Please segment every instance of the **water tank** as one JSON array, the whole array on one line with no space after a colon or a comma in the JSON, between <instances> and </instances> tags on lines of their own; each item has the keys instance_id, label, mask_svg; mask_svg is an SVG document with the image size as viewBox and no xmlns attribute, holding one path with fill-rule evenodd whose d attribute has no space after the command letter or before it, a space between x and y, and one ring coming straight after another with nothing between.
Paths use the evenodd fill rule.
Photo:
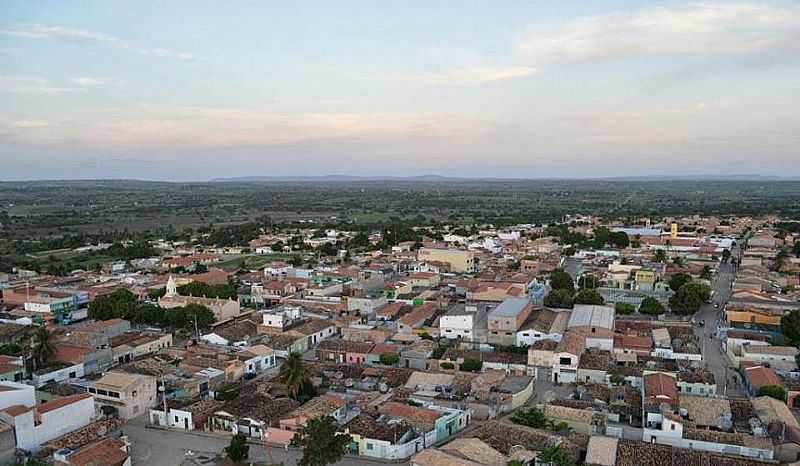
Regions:
<instances>
[{"instance_id":1,"label":"water tank","mask_svg":"<svg viewBox=\"0 0 800 466\"><path fill-rule=\"evenodd\" d=\"M68 448L64 448L64 449L57 450L53 455L54 460L64 462L68 462L68 458L73 452L72 450Z\"/></svg>"}]
</instances>

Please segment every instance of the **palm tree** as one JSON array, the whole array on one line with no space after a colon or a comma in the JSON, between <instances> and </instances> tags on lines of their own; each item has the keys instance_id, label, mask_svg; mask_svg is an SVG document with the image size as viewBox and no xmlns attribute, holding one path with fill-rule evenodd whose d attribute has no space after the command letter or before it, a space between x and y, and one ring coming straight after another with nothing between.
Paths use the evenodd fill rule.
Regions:
<instances>
[{"instance_id":1,"label":"palm tree","mask_svg":"<svg viewBox=\"0 0 800 466\"><path fill-rule=\"evenodd\" d=\"M278 380L285 385L286 385L290 395L293 399L297 399L300 391L303 386L309 382L309 376L307 368L300 353L296 352L292 352L281 366L278 375Z\"/></svg>"},{"instance_id":2,"label":"palm tree","mask_svg":"<svg viewBox=\"0 0 800 466\"><path fill-rule=\"evenodd\" d=\"M51 335L43 325L42 327L37 328L32 337L32 352L36 366L41 367L45 365L48 360L52 357L55 351L55 348L51 339Z\"/></svg>"}]
</instances>

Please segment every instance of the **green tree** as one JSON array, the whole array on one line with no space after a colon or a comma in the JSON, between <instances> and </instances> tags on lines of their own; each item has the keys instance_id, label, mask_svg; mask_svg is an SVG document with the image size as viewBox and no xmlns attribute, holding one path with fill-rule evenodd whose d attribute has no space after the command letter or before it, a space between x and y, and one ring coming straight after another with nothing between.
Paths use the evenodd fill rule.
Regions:
<instances>
[{"instance_id":1,"label":"green tree","mask_svg":"<svg viewBox=\"0 0 800 466\"><path fill-rule=\"evenodd\" d=\"M121 288L116 290L108 295L98 297L89 303L88 314L89 318L97 320L107 320L115 318L121 318L130 312L136 306L137 298L133 293L126 289Z\"/></svg>"},{"instance_id":2,"label":"green tree","mask_svg":"<svg viewBox=\"0 0 800 466\"><path fill-rule=\"evenodd\" d=\"M782 386L778 385L767 385L761 387L758 392L758 396L768 396L781 401L786 402L788 393L786 389Z\"/></svg>"},{"instance_id":3,"label":"green tree","mask_svg":"<svg viewBox=\"0 0 800 466\"><path fill-rule=\"evenodd\" d=\"M578 284L578 289L594 289L599 287L600 285L599 281L595 275L591 274L584 274L579 277Z\"/></svg>"},{"instance_id":4,"label":"green tree","mask_svg":"<svg viewBox=\"0 0 800 466\"><path fill-rule=\"evenodd\" d=\"M670 288L674 291L678 291L684 284L689 283L692 279L691 275L684 273L676 273L670 278L669 283Z\"/></svg>"},{"instance_id":5,"label":"green tree","mask_svg":"<svg viewBox=\"0 0 800 466\"><path fill-rule=\"evenodd\" d=\"M49 360L55 354L55 348L49 332L43 325L35 330L32 336L32 355L37 367L42 367L46 365Z\"/></svg>"},{"instance_id":6,"label":"green tree","mask_svg":"<svg viewBox=\"0 0 800 466\"><path fill-rule=\"evenodd\" d=\"M687 315L696 313L700 308L710 297L710 288L703 284L695 282L685 283L670 299L669 302L672 311L681 314Z\"/></svg>"},{"instance_id":7,"label":"green tree","mask_svg":"<svg viewBox=\"0 0 800 466\"><path fill-rule=\"evenodd\" d=\"M648 296L643 299L639 307L639 312L646 314L655 315L664 314L665 310L662 304L656 299Z\"/></svg>"},{"instance_id":8,"label":"green tree","mask_svg":"<svg viewBox=\"0 0 800 466\"><path fill-rule=\"evenodd\" d=\"M446 362L440 362L440 368L446 370L450 370L454 369L455 365L451 362L444 361Z\"/></svg>"},{"instance_id":9,"label":"green tree","mask_svg":"<svg viewBox=\"0 0 800 466\"><path fill-rule=\"evenodd\" d=\"M569 456L566 450L559 444L554 444L545 448L537 455L536 460L537 464L553 466L573 466L575 464Z\"/></svg>"},{"instance_id":10,"label":"green tree","mask_svg":"<svg viewBox=\"0 0 800 466\"><path fill-rule=\"evenodd\" d=\"M618 248L623 249L627 248L630 244L630 240L628 236L625 232L612 232L609 238L609 242Z\"/></svg>"},{"instance_id":11,"label":"green tree","mask_svg":"<svg viewBox=\"0 0 800 466\"><path fill-rule=\"evenodd\" d=\"M534 407L526 409L520 409L514 412L511 418L511 421L517 424L535 428L547 428L548 420L544 413L541 409Z\"/></svg>"},{"instance_id":12,"label":"green tree","mask_svg":"<svg viewBox=\"0 0 800 466\"><path fill-rule=\"evenodd\" d=\"M483 364L481 360L476 359L472 358L465 358L460 367L461 371L472 372L479 372L481 369Z\"/></svg>"},{"instance_id":13,"label":"green tree","mask_svg":"<svg viewBox=\"0 0 800 466\"><path fill-rule=\"evenodd\" d=\"M585 304L600 305L604 304L604 300L602 296L596 291L592 289L585 289L579 291L575 296L573 300L574 304Z\"/></svg>"},{"instance_id":14,"label":"green tree","mask_svg":"<svg viewBox=\"0 0 800 466\"><path fill-rule=\"evenodd\" d=\"M571 276L566 272L560 269L556 269L558 270L553 271L550 277L550 285L552 289L557 290L565 290L569 291L570 295L574 294L574 282Z\"/></svg>"},{"instance_id":15,"label":"green tree","mask_svg":"<svg viewBox=\"0 0 800 466\"><path fill-rule=\"evenodd\" d=\"M229 284L209 285L209 284L197 281L193 281L188 284L177 287L178 294L185 296L204 297L226 299L234 299L238 297L237 289L233 285Z\"/></svg>"},{"instance_id":16,"label":"green tree","mask_svg":"<svg viewBox=\"0 0 800 466\"><path fill-rule=\"evenodd\" d=\"M653 259L655 262L664 263L668 260L667 259L666 253L663 249L659 249L655 251Z\"/></svg>"},{"instance_id":17,"label":"green tree","mask_svg":"<svg viewBox=\"0 0 800 466\"><path fill-rule=\"evenodd\" d=\"M248 458L249 454L249 447L246 436L240 433L236 433L231 439L229 446L225 448L225 452L230 459L236 463L238 463Z\"/></svg>"},{"instance_id":18,"label":"green tree","mask_svg":"<svg viewBox=\"0 0 800 466\"><path fill-rule=\"evenodd\" d=\"M628 315L634 313L636 308L633 304L619 302L615 304L615 312L620 315Z\"/></svg>"},{"instance_id":19,"label":"green tree","mask_svg":"<svg viewBox=\"0 0 800 466\"><path fill-rule=\"evenodd\" d=\"M292 352L280 367L278 377L279 382L285 385L291 397L295 399L298 399L302 387L310 382L309 372L302 358L301 352Z\"/></svg>"},{"instance_id":20,"label":"green tree","mask_svg":"<svg viewBox=\"0 0 800 466\"><path fill-rule=\"evenodd\" d=\"M336 463L347 453L352 440L350 435L338 432L338 426L334 418L327 416L322 416L308 421L305 426L296 433L291 442L293 446L302 447L303 455L298 464L300 466L325 466Z\"/></svg>"},{"instance_id":21,"label":"green tree","mask_svg":"<svg viewBox=\"0 0 800 466\"><path fill-rule=\"evenodd\" d=\"M556 308L569 309L573 308L572 294L567 289L553 289L544 297L544 305L551 308Z\"/></svg>"},{"instance_id":22,"label":"green tree","mask_svg":"<svg viewBox=\"0 0 800 466\"><path fill-rule=\"evenodd\" d=\"M781 319L781 332L792 344L796 346L800 345L800 310L793 310L784 314Z\"/></svg>"},{"instance_id":23,"label":"green tree","mask_svg":"<svg viewBox=\"0 0 800 466\"><path fill-rule=\"evenodd\" d=\"M707 265L705 265L702 270L700 277L705 280L711 280L712 278L712 272L711 268Z\"/></svg>"},{"instance_id":24,"label":"green tree","mask_svg":"<svg viewBox=\"0 0 800 466\"><path fill-rule=\"evenodd\" d=\"M397 365L400 359L399 355L396 353L382 353L379 358L381 364L389 366L393 366Z\"/></svg>"}]
</instances>

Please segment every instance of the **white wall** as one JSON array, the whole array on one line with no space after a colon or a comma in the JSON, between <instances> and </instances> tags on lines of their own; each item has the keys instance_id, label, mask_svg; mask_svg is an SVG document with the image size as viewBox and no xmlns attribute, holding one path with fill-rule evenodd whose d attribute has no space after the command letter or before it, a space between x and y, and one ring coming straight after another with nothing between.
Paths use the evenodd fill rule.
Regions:
<instances>
[{"instance_id":1,"label":"white wall","mask_svg":"<svg viewBox=\"0 0 800 466\"><path fill-rule=\"evenodd\" d=\"M84 376L84 367L83 363L78 364L54 371L39 375L33 375L34 386L39 387L53 381L56 382L62 382L70 379L70 374L74 371L76 379Z\"/></svg>"},{"instance_id":2,"label":"white wall","mask_svg":"<svg viewBox=\"0 0 800 466\"><path fill-rule=\"evenodd\" d=\"M0 411L14 405L23 405L27 407L32 407L36 404L34 387L29 385L12 382L0 382L0 387L7 387L11 389L7 390L0 390Z\"/></svg>"}]
</instances>

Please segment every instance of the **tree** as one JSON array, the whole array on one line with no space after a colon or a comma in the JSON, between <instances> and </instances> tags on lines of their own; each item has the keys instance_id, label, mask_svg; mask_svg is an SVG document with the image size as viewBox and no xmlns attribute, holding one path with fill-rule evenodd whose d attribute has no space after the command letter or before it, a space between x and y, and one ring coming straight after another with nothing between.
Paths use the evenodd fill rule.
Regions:
<instances>
[{"instance_id":1,"label":"tree","mask_svg":"<svg viewBox=\"0 0 800 466\"><path fill-rule=\"evenodd\" d=\"M573 308L572 294L567 289L553 289L544 297L544 305L551 308L556 308L569 309Z\"/></svg>"},{"instance_id":2,"label":"tree","mask_svg":"<svg viewBox=\"0 0 800 466\"><path fill-rule=\"evenodd\" d=\"M472 358L465 358L460 367L461 371L472 372L479 372L481 369L483 364L481 360L476 359Z\"/></svg>"},{"instance_id":3,"label":"tree","mask_svg":"<svg viewBox=\"0 0 800 466\"><path fill-rule=\"evenodd\" d=\"M571 296L574 292L574 282L571 276L566 272L560 269L556 269L558 270L553 271L550 278L550 285L552 289L557 290L568 290Z\"/></svg>"},{"instance_id":4,"label":"tree","mask_svg":"<svg viewBox=\"0 0 800 466\"><path fill-rule=\"evenodd\" d=\"M631 304L619 302L615 304L615 313L622 315L627 315L632 314L635 310L635 306Z\"/></svg>"},{"instance_id":5,"label":"tree","mask_svg":"<svg viewBox=\"0 0 800 466\"><path fill-rule=\"evenodd\" d=\"M666 252L662 249L659 249L655 251L653 260L656 262L665 263L667 260Z\"/></svg>"},{"instance_id":6,"label":"tree","mask_svg":"<svg viewBox=\"0 0 800 466\"><path fill-rule=\"evenodd\" d=\"M578 283L578 287L581 289L594 289L600 286L599 281L595 275L591 274L584 274L579 277Z\"/></svg>"},{"instance_id":7,"label":"tree","mask_svg":"<svg viewBox=\"0 0 800 466\"><path fill-rule=\"evenodd\" d=\"M249 446L247 443L247 438L244 434L238 433L231 438L230 445L224 449L228 457L234 462L238 463L248 458L249 454Z\"/></svg>"},{"instance_id":8,"label":"tree","mask_svg":"<svg viewBox=\"0 0 800 466\"><path fill-rule=\"evenodd\" d=\"M784 314L781 319L781 331L786 338L794 345L796 346L800 345L800 310L793 310Z\"/></svg>"},{"instance_id":9,"label":"tree","mask_svg":"<svg viewBox=\"0 0 800 466\"><path fill-rule=\"evenodd\" d=\"M787 390L783 386L777 385L767 385L761 387L758 392L758 396L768 396L781 401L786 402L787 398Z\"/></svg>"},{"instance_id":10,"label":"tree","mask_svg":"<svg viewBox=\"0 0 800 466\"><path fill-rule=\"evenodd\" d=\"M623 249L627 248L630 244L630 240L628 236L625 232L612 232L609 238L609 242L613 244L618 248Z\"/></svg>"},{"instance_id":11,"label":"tree","mask_svg":"<svg viewBox=\"0 0 800 466\"><path fill-rule=\"evenodd\" d=\"M703 267L700 277L705 280L711 280L712 278L712 273L711 268L707 265Z\"/></svg>"},{"instance_id":12,"label":"tree","mask_svg":"<svg viewBox=\"0 0 800 466\"><path fill-rule=\"evenodd\" d=\"M703 284L695 282L685 283L670 299L669 302L672 311L681 314L687 315L696 313L700 308L704 302L708 300L710 296L710 288Z\"/></svg>"},{"instance_id":13,"label":"tree","mask_svg":"<svg viewBox=\"0 0 800 466\"><path fill-rule=\"evenodd\" d=\"M454 369L455 365L451 362L444 361L446 362L440 362L440 368L446 370L450 370Z\"/></svg>"},{"instance_id":14,"label":"tree","mask_svg":"<svg viewBox=\"0 0 800 466\"><path fill-rule=\"evenodd\" d=\"M677 291L685 284L691 281L692 279L691 275L684 273L679 273L672 275L669 281L669 286L673 291Z\"/></svg>"},{"instance_id":15,"label":"tree","mask_svg":"<svg viewBox=\"0 0 800 466\"><path fill-rule=\"evenodd\" d=\"M135 307L137 299L133 293L126 289L121 288L116 290L108 295L98 297L89 303L88 317L97 320L107 320L115 318L122 318Z\"/></svg>"},{"instance_id":16,"label":"tree","mask_svg":"<svg viewBox=\"0 0 800 466\"><path fill-rule=\"evenodd\" d=\"M389 366L394 366L398 364L400 358L397 353L382 353L379 358L381 364Z\"/></svg>"},{"instance_id":17,"label":"tree","mask_svg":"<svg viewBox=\"0 0 800 466\"><path fill-rule=\"evenodd\" d=\"M648 296L643 299L639 307L639 312L644 314L655 315L664 314L665 310L662 304L656 299Z\"/></svg>"},{"instance_id":18,"label":"tree","mask_svg":"<svg viewBox=\"0 0 800 466\"><path fill-rule=\"evenodd\" d=\"M585 289L579 291L575 296L573 300L574 304L583 304L600 305L604 304L604 300L602 296L596 291L592 289Z\"/></svg>"},{"instance_id":19,"label":"tree","mask_svg":"<svg viewBox=\"0 0 800 466\"><path fill-rule=\"evenodd\" d=\"M308 370L302 358L301 353L296 352L292 352L281 366L279 370L278 379L282 384L286 385L290 395L294 399L298 399L302 386L310 382Z\"/></svg>"},{"instance_id":20,"label":"tree","mask_svg":"<svg viewBox=\"0 0 800 466\"><path fill-rule=\"evenodd\" d=\"M562 448L560 444L554 444L545 448L537 455L536 460L537 464L546 464L550 466L573 466L574 463L564 448Z\"/></svg>"},{"instance_id":21,"label":"tree","mask_svg":"<svg viewBox=\"0 0 800 466\"><path fill-rule=\"evenodd\" d=\"M511 421L517 424L535 428L544 428L547 426L548 420L542 410L535 407L526 409L522 409L515 411L511 418Z\"/></svg>"},{"instance_id":22,"label":"tree","mask_svg":"<svg viewBox=\"0 0 800 466\"><path fill-rule=\"evenodd\" d=\"M334 418L330 416L322 416L310 420L296 433L291 442L293 446L302 447L303 455L298 464L300 466L325 466L338 462L347 452L352 440L350 435L338 432L338 426Z\"/></svg>"},{"instance_id":23,"label":"tree","mask_svg":"<svg viewBox=\"0 0 800 466\"><path fill-rule=\"evenodd\" d=\"M43 326L36 329L32 336L32 354L37 367L43 367L53 355L55 352L55 348L51 339L51 335L47 329Z\"/></svg>"}]
</instances>

